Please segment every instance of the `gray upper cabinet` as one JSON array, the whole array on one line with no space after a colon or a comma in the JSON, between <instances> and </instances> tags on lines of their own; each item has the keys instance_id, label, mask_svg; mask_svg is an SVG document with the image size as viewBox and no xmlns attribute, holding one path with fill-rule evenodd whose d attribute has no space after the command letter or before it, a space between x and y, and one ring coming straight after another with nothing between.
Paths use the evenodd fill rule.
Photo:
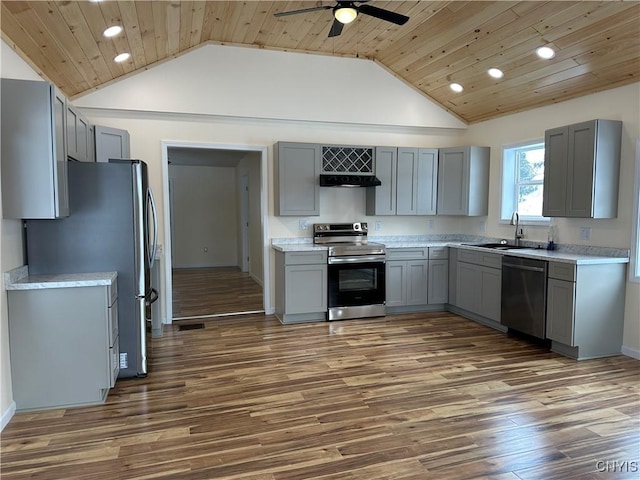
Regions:
<instances>
[{"instance_id":1,"label":"gray upper cabinet","mask_svg":"<svg viewBox=\"0 0 640 480\"><path fill-rule=\"evenodd\" d=\"M620 146L622 131L622 122L615 120L592 120L545 131L544 186L542 213L545 217L605 218L615 218L618 214L618 180L620 173Z\"/></svg>"},{"instance_id":2,"label":"gray upper cabinet","mask_svg":"<svg viewBox=\"0 0 640 480\"><path fill-rule=\"evenodd\" d=\"M126 159L130 158L130 139L128 131L110 127L96 125L93 130L95 146L95 162L108 162L109 159Z\"/></svg>"},{"instance_id":3,"label":"gray upper cabinet","mask_svg":"<svg viewBox=\"0 0 640 480\"><path fill-rule=\"evenodd\" d=\"M321 156L320 145L315 144L278 142L274 147L276 184L275 205L275 214L281 216L319 216L319 177L321 165Z\"/></svg>"},{"instance_id":4,"label":"gray upper cabinet","mask_svg":"<svg viewBox=\"0 0 640 480\"><path fill-rule=\"evenodd\" d=\"M376 187L368 187L366 193L366 215L396 215L396 193L397 163L398 149L395 147L375 147L375 169L376 177L381 181L381 185Z\"/></svg>"},{"instance_id":5,"label":"gray upper cabinet","mask_svg":"<svg viewBox=\"0 0 640 480\"><path fill-rule=\"evenodd\" d=\"M65 97L49 82L3 79L1 108L2 198L4 218L25 219L49 219L69 216L66 140L66 121L67 109Z\"/></svg>"},{"instance_id":6,"label":"gray upper cabinet","mask_svg":"<svg viewBox=\"0 0 640 480\"><path fill-rule=\"evenodd\" d=\"M89 151L93 148L90 133L90 126L89 122L80 111L75 108L71 104L67 104L66 130L67 152L68 157L78 161L92 161L93 156Z\"/></svg>"},{"instance_id":7,"label":"gray upper cabinet","mask_svg":"<svg viewBox=\"0 0 640 480\"><path fill-rule=\"evenodd\" d=\"M488 214L489 160L490 151L489 147L466 146L462 147L443 148L439 150L437 211L437 215L450 215L483 216Z\"/></svg>"},{"instance_id":8,"label":"gray upper cabinet","mask_svg":"<svg viewBox=\"0 0 640 480\"><path fill-rule=\"evenodd\" d=\"M622 122L618 121L600 119L552 129L545 131L545 167L543 205L543 215L549 217L604 218L615 218L617 214L620 153Z\"/></svg>"},{"instance_id":9,"label":"gray upper cabinet","mask_svg":"<svg viewBox=\"0 0 640 480\"><path fill-rule=\"evenodd\" d=\"M436 215L438 156L438 150L425 148L383 147L377 147L375 151L376 175L383 185L368 188L366 196L366 215Z\"/></svg>"}]
</instances>

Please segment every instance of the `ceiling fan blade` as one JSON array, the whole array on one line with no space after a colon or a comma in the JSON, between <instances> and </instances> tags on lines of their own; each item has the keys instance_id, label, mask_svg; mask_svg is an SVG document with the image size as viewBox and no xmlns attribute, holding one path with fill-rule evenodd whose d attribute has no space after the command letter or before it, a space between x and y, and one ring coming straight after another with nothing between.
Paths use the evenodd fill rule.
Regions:
<instances>
[{"instance_id":1,"label":"ceiling fan blade","mask_svg":"<svg viewBox=\"0 0 640 480\"><path fill-rule=\"evenodd\" d=\"M274 16L279 17L297 14L303 13L307 13L315 11L331 9L334 8L331 6L321 6L317 7L313 7L309 8L290 11L282 12L278 12L274 14Z\"/></svg>"},{"instance_id":2,"label":"ceiling fan blade","mask_svg":"<svg viewBox=\"0 0 640 480\"><path fill-rule=\"evenodd\" d=\"M328 35L329 38L339 36L343 30L344 24L334 18L334 22L333 23L330 31Z\"/></svg>"},{"instance_id":3,"label":"ceiling fan blade","mask_svg":"<svg viewBox=\"0 0 640 480\"><path fill-rule=\"evenodd\" d=\"M398 25L403 25L410 19L407 16L383 9L369 5L361 5L357 8L360 13L375 17Z\"/></svg>"}]
</instances>

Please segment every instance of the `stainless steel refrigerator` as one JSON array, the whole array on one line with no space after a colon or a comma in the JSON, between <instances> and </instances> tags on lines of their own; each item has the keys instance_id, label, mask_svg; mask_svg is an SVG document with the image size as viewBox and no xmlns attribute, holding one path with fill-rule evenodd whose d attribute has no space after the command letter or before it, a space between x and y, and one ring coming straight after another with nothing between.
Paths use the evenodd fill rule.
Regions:
<instances>
[{"instance_id":1,"label":"stainless steel refrigerator","mask_svg":"<svg viewBox=\"0 0 640 480\"><path fill-rule=\"evenodd\" d=\"M52 220L26 220L27 262L30 274L81 273L104 271L117 271L119 337L120 341L120 378L146 376L148 369L149 339L148 329L150 304L157 300L157 291L151 284L151 271L157 247L157 219L153 196L148 184L147 165L139 160L111 160L107 163L72 162L68 164L70 217Z\"/></svg>"}]
</instances>

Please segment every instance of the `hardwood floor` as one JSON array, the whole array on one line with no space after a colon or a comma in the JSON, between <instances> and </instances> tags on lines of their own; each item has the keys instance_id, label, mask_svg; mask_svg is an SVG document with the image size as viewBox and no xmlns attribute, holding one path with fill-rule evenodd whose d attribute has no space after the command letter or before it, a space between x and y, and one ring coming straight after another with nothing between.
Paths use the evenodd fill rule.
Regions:
<instances>
[{"instance_id":1,"label":"hardwood floor","mask_svg":"<svg viewBox=\"0 0 640 480\"><path fill-rule=\"evenodd\" d=\"M282 326L273 316L253 315L221 318L192 330L169 325L163 337L154 340L149 377L118 381L103 406L16 414L1 435L1 479L115 479L362 480L386 479L405 480L486 478L499 479L638 479L639 461L640 362L624 356L578 362L448 313L434 313Z\"/></svg>"},{"instance_id":2,"label":"hardwood floor","mask_svg":"<svg viewBox=\"0 0 640 480\"><path fill-rule=\"evenodd\" d=\"M173 269L172 281L173 285L173 320L195 317L234 314L245 312L263 312L263 296L262 287L247 273L243 273L236 267L213 267L203 268Z\"/></svg>"}]
</instances>

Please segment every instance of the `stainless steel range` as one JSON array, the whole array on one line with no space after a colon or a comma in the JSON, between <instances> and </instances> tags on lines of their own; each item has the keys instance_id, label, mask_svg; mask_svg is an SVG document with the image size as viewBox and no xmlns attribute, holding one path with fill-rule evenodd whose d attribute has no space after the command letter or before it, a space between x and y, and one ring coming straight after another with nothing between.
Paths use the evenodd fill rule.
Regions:
<instances>
[{"instance_id":1,"label":"stainless steel range","mask_svg":"<svg viewBox=\"0 0 640 480\"><path fill-rule=\"evenodd\" d=\"M368 242L368 227L366 222L337 224L314 224L314 244L328 246L328 312L327 317L328 321L356 318L382 316L386 315L385 268L386 250L383 244Z\"/></svg>"}]
</instances>

